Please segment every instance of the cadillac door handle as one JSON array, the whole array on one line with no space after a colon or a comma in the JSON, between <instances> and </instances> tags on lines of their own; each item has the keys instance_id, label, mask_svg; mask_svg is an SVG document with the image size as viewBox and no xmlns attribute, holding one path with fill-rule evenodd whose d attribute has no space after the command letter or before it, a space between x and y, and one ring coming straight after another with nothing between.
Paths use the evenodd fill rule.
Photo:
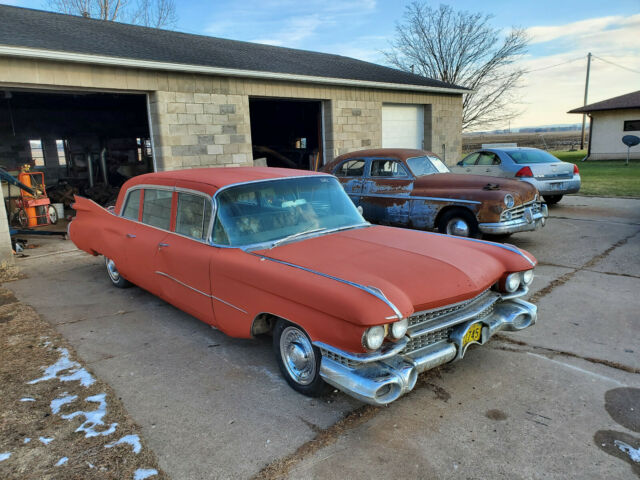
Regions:
<instances>
[{"instance_id":1,"label":"cadillac door handle","mask_svg":"<svg viewBox=\"0 0 640 480\"><path fill-rule=\"evenodd\" d=\"M167 243L159 243L158 246L160 248L168 247L171 246Z\"/></svg>"},{"instance_id":2,"label":"cadillac door handle","mask_svg":"<svg viewBox=\"0 0 640 480\"><path fill-rule=\"evenodd\" d=\"M131 234L130 233L126 234L126 237L129 238L136 238L136 235L135 234Z\"/></svg>"}]
</instances>

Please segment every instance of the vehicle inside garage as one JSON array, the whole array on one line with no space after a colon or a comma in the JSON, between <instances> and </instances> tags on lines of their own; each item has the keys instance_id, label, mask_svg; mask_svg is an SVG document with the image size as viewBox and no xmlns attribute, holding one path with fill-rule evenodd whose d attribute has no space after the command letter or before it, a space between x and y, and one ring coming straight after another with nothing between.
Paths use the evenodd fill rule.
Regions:
<instances>
[{"instance_id":1,"label":"vehicle inside garage","mask_svg":"<svg viewBox=\"0 0 640 480\"><path fill-rule=\"evenodd\" d=\"M102 205L108 205L114 201L120 186L130 177L152 171L153 166L147 110L146 96L139 94L40 91L11 89L2 89L0 93L0 167L23 183L38 189L38 198L44 194L52 204L58 204L58 217L64 214L62 209L70 207L75 193L85 196ZM25 205L30 194L19 187L3 182L3 190L10 222L25 227L17 216L19 208ZM28 222L28 226L40 226L43 222L39 220Z\"/></svg>"},{"instance_id":2,"label":"vehicle inside garage","mask_svg":"<svg viewBox=\"0 0 640 480\"><path fill-rule=\"evenodd\" d=\"M278 167L295 168L307 170L317 170L322 164L322 103L318 101L292 100L257 98L250 98L249 104L253 150L253 156L257 166L261 163L271 167Z\"/></svg>"}]
</instances>

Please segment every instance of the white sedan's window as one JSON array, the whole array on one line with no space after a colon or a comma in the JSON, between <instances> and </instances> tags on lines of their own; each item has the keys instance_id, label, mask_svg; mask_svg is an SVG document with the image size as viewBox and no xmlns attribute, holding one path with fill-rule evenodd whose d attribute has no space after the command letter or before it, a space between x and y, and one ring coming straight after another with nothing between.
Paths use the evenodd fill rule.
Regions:
<instances>
[{"instance_id":1,"label":"white sedan's window","mask_svg":"<svg viewBox=\"0 0 640 480\"><path fill-rule=\"evenodd\" d=\"M172 191L149 189L144 188L143 213L142 219L143 223L166 230L170 228L171 217Z\"/></svg>"},{"instance_id":2,"label":"white sedan's window","mask_svg":"<svg viewBox=\"0 0 640 480\"><path fill-rule=\"evenodd\" d=\"M180 234L200 240L208 238L208 231L211 215L211 203L210 199L203 196L184 193L178 193L178 199L176 223L175 231Z\"/></svg>"}]
</instances>

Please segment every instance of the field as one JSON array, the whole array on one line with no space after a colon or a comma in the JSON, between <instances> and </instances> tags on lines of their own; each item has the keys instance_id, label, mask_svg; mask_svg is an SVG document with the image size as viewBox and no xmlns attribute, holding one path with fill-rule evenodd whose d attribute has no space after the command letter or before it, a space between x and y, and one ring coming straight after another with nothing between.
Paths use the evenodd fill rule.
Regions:
<instances>
[{"instance_id":1,"label":"field","mask_svg":"<svg viewBox=\"0 0 640 480\"><path fill-rule=\"evenodd\" d=\"M602 161L591 161L583 162L579 161L586 156L586 150L580 151L554 151L550 152L561 160L577 164L580 171L582 182L580 194L587 195L640 197L640 161L632 160L627 167L624 160Z\"/></svg>"},{"instance_id":2,"label":"field","mask_svg":"<svg viewBox=\"0 0 640 480\"><path fill-rule=\"evenodd\" d=\"M556 151L577 149L580 145L580 130L574 131L552 132L530 133L517 133L495 134L487 135L483 134L479 135L463 134L463 153L465 153L482 148L482 144L491 143L517 143L518 146L525 147L532 147ZM588 130L584 141L588 143Z\"/></svg>"}]
</instances>

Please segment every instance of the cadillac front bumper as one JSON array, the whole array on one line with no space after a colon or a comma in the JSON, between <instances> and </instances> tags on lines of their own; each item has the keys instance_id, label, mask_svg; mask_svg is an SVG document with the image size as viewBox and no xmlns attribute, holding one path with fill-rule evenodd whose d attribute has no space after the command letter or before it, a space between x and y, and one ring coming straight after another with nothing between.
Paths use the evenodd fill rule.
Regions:
<instances>
[{"instance_id":1,"label":"cadillac front bumper","mask_svg":"<svg viewBox=\"0 0 640 480\"><path fill-rule=\"evenodd\" d=\"M418 374L443 364L461 359L471 343L484 344L498 331L519 331L535 323L537 316L537 306L519 299L514 299L497 302L489 297L477 302L465 310L442 316L435 325L428 321L409 330L408 336L384 350L373 354L352 354L341 351L322 343L315 343L323 353L319 374L329 384L366 403L374 405L386 405L414 388ZM475 334L471 337L467 336L470 332Z\"/></svg>"}]
</instances>

